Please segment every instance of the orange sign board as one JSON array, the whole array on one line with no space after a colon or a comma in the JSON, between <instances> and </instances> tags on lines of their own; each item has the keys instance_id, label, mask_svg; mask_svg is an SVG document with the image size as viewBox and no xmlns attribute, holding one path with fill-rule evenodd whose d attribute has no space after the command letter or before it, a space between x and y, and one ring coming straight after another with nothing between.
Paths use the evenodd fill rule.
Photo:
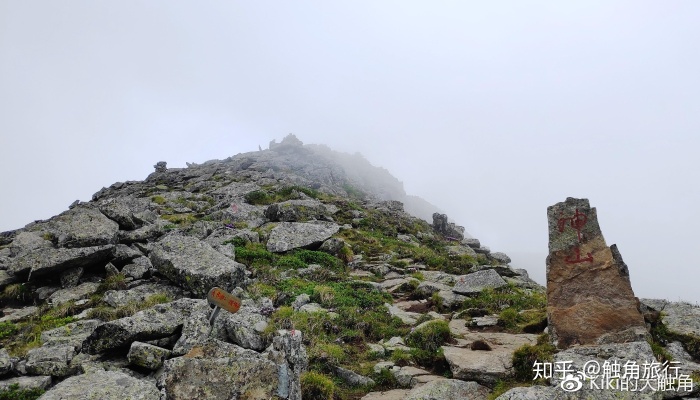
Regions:
<instances>
[{"instance_id":1,"label":"orange sign board","mask_svg":"<svg viewBox=\"0 0 700 400\"><path fill-rule=\"evenodd\" d=\"M238 298L218 287L213 287L209 292L207 296L207 300L212 304L228 311L232 313L236 313L239 309L241 305L241 300Z\"/></svg>"}]
</instances>

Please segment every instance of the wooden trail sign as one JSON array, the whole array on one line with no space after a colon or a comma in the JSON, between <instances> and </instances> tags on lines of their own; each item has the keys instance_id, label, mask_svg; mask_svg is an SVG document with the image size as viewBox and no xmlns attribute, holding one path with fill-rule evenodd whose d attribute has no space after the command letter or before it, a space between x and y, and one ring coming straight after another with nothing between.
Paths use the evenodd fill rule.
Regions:
<instances>
[{"instance_id":1,"label":"wooden trail sign","mask_svg":"<svg viewBox=\"0 0 700 400\"><path fill-rule=\"evenodd\" d=\"M222 308L232 313L236 313L240 308L241 304L241 300L238 298L218 287L214 287L208 292L207 299L209 303L215 306L209 319L210 327L209 335L211 335L214 326L214 322Z\"/></svg>"},{"instance_id":2,"label":"wooden trail sign","mask_svg":"<svg viewBox=\"0 0 700 400\"><path fill-rule=\"evenodd\" d=\"M212 304L216 306L232 313L236 313L240 308L241 304L241 300L238 298L218 287L213 287L209 292L207 296L207 300Z\"/></svg>"}]
</instances>

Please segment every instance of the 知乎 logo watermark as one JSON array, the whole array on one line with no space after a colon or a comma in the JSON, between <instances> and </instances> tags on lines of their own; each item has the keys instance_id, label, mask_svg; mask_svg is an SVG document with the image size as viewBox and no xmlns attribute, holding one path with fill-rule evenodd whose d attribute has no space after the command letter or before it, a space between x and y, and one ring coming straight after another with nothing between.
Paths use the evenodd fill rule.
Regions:
<instances>
[{"instance_id":1,"label":"\u77e5\u4e4e logo watermark","mask_svg":"<svg viewBox=\"0 0 700 400\"><path fill-rule=\"evenodd\" d=\"M602 363L592 360L585 363L581 371L574 369L572 361L540 362L536 361L533 365L534 380L541 378L548 379L555 377L562 379L558 387L567 392L575 392L584 388L597 390L640 391L658 391L691 392L694 386L692 378L687 374L680 373L679 362L675 361L660 363L655 361L639 364L635 361L627 361L623 364L616 360L607 360Z\"/></svg>"}]
</instances>

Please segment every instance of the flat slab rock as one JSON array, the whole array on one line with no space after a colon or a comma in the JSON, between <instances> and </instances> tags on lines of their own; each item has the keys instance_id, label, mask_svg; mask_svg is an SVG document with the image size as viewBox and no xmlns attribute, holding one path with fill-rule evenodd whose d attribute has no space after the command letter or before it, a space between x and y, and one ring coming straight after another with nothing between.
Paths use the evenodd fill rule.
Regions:
<instances>
[{"instance_id":1,"label":"flat slab rock","mask_svg":"<svg viewBox=\"0 0 700 400\"><path fill-rule=\"evenodd\" d=\"M463 336L465 345L480 339L486 341L492 349L491 351L473 350L469 347L463 347L443 346L444 355L450 366L453 376L458 379L475 381L485 385L492 386L500 379L506 378L512 374L512 359L514 351L526 344L535 344L537 340L537 335L525 334L515 334L483 332L471 332L464 326L465 320L456 319L449 322L449 326L453 334Z\"/></svg>"},{"instance_id":2,"label":"flat slab rock","mask_svg":"<svg viewBox=\"0 0 700 400\"><path fill-rule=\"evenodd\" d=\"M155 244L150 254L150 258L155 268L170 280L180 286L188 289L196 296L203 298L213 286L218 286L226 289L237 286L242 283L245 277L245 265L234 261L214 249L208 244L193 237L188 236L168 235Z\"/></svg>"},{"instance_id":3,"label":"flat slab rock","mask_svg":"<svg viewBox=\"0 0 700 400\"><path fill-rule=\"evenodd\" d=\"M97 399L104 400L160 400L160 392L156 386L118 371L97 371L70 377L61 382L41 396L41 400L93 400Z\"/></svg>"},{"instance_id":4,"label":"flat slab rock","mask_svg":"<svg viewBox=\"0 0 700 400\"><path fill-rule=\"evenodd\" d=\"M188 299L181 299L169 303L159 304L151 308L138 312L132 316L119 319L105 323L97 327L83 343L82 347L84 352L94 354L128 346L135 341L144 341L168 337L172 335L181 328L193 308L198 304L198 300Z\"/></svg>"},{"instance_id":5,"label":"flat slab rock","mask_svg":"<svg viewBox=\"0 0 700 400\"><path fill-rule=\"evenodd\" d=\"M183 291L178 287L156 283L149 283L127 290L111 290L104 293L104 301L113 307L117 307L126 305L131 302L143 302L151 296L157 294L164 294L173 299L181 298L183 295Z\"/></svg>"},{"instance_id":6,"label":"flat slab rock","mask_svg":"<svg viewBox=\"0 0 700 400\"><path fill-rule=\"evenodd\" d=\"M0 381L0 391L9 390L10 386L14 385L18 385L19 389L33 389L37 388L42 389L47 389L51 385L52 381L52 376L21 376Z\"/></svg>"},{"instance_id":7,"label":"flat slab rock","mask_svg":"<svg viewBox=\"0 0 700 400\"><path fill-rule=\"evenodd\" d=\"M114 245L105 245L75 248L62 248L58 249L50 248L40 248L8 260L8 272L15 275L28 274L30 279L76 267L90 267L107 261L111 256Z\"/></svg>"},{"instance_id":8,"label":"flat slab rock","mask_svg":"<svg viewBox=\"0 0 700 400\"><path fill-rule=\"evenodd\" d=\"M504 279L495 271L491 269L483 270L457 277L453 288L452 289L454 293L465 295L477 294L487 288L497 288L508 285L507 284Z\"/></svg>"},{"instance_id":9,"label":"flat slab rock","mask_svg":"<svg viewBox=\"0 0 700 400\"><path fill-rule=\"evenodd\" d=\"M168 395L168 400L189 400L193 399L204 400L212 400L238 398L249 398L264 399L271 398L277 393L278 377L278 369L277 365L259 353L251 350L247 350L235 345L211 339L203 345L193 347L185 356L173 358L165 361L162 374L158 380L159 387L164 388Z\"/></svg>"},{"instance_id":10,"label":"flat slab rock","mask_svg":"<svg viewBox=\"0 0 700 400\"><path fill-rule=\"evenodd\" d=\"M688 303L680 302L670 302L666 300L648 299L641 299L642 304L656 311L660 311L662 320L665 326L672 332L680 334L692 336L700 339L700 307Z\"/></svg>"},{"instance_id":11,"label":"flat slab rock","mask_svg":"<svg viewBox=\"0 0 700 400\"><path fill-rule=\"evenodd\" d=\"M321 221L317 221L312 223L286 222L279 223L271 230L267 245L267 250L276 253L284 252L298 248L303 248L319 246L326 240L339 231L340 227L337 223Z\"/></svg>"},{"instance_id":12,"label":"flat slab rock","mask_svg":"<svg viewBox=\"0 0 700 400\"><path fill-rule=\"evenodd\" d=\"M417 387L407 394L404 400L430 400L434 399L447 400L487 400L490 390L486 387L482 386L475 382L467 382L456 379L438 379Z\"/></svg>"}]
</instances>

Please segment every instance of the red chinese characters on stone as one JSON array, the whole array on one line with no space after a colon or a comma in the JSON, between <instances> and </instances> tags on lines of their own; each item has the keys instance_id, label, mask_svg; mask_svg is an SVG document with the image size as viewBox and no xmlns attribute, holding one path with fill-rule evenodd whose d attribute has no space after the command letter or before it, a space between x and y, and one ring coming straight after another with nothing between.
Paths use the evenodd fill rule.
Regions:
<instances>
[{"instance_id":1,"label":"red chinese characters on stone","mask_svg":"<svg viewBox=\"0 0 700 400\"><path fill-rule=\"evenodd\" d=\"M559 232L563 232L567 225L576 230L578 242L581 243L581 232L587 221L587 216L576 209L575 214L571 217L566 217L558 219L558 228ZM575 264L583 262L592 262L593 260L591 253L587 253L585 257L581 257L580 247L576 246L574 250L575 254L575 258L571 256L565 258L565 262L571 264Z\"/></svg>"}]
</instances>

